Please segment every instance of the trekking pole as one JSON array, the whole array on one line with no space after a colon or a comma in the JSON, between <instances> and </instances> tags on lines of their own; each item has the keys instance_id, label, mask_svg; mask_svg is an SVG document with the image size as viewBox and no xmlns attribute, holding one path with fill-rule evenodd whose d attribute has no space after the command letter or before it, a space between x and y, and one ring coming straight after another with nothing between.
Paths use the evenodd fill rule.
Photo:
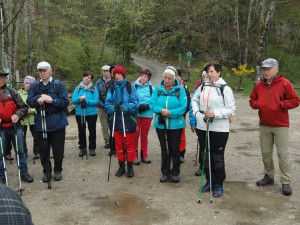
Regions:
<instances>
[{"instance_id":1,"label":"trekking pole","mask_svg":"<svg viewBox=\"0 0 300 225\"><path fill-rule=\"evenodd\" d=\"M6 168L5 159L3 146L2 142L2 138L0 134L0 146L2 157L4 170L6 182L7 187L8 185L8 180ZM0 123L1 125L1 121Z\"/></svg>"},{"instance_id":2,"label":"trekking pole","mask_svg":"<svg viewBox=\"0 0 300 225\"><path fill-rule=\"evenodd\" d=\"M46 123L45 110L45 106L43 102L40 107L41 115L41 119L42 131L43 137L44 151L47 152L48 143L47 130ZM46 161L46 174L48 182L48 189L49 189L53 188L51 187L50 164L50 159L48 154Z\"/></svg>"},{"instance_id":3,"label":"trekking pole","mask_svg":"<svg viewBox=\"0 0 300 225\"><path fill-rule=\"evenodd\" d=\"M86 139L86 111L84 107L83 111L83 115L84 121L83 119L84 124L83 122L84 129L84 131L83 129L85 136L84 134L85 140L85 141L87 144ZM85 150L86 156L87 161L88 159L87 145L86 146Z\"/></svg>"},{"instance_id":4,"label":"trekking pole","mask_svg":"<svg viewBox=\"0 0 300 225\"><path fill-rule=\"evenodd\" d=\"M115 122L115 118L116 112L114 112L113 121L112 131L110 139L110 147L113 148L114 148L115 143L114 142L114 136ZM111 159L113 154L110 154L109 166L108 175L108 181L109 183L110 173L111 163Z\"/></svg>"},{"instance_id":5,"label":"trekking pole","mask_svg":"<svg viewBox=\"0 0 300 225\"><path fill-rule=\"evenodd\" d=\"M22 191L23 191L22 187L21 174L20 168L19 153L18 141L17 134L17 129L16 125L17 127L16 123L13 124L14 128L15 138L16 154L17 162L18 170L19 184L19 188L18 192L20 192L21 197L22 195Z\"/></svg>"},{"instance_id":6,"label":"trekking pole","mask_svg":"<svg viewBox=\"0 0 300 225\"><path fill-rule=\"evenodd\" d=\"M210 152L211 154L210 147L210 140L209 127L209 123L211 122L208 122L207 135L208 152L209 167L209 171L210 187L210 200L211 204L213 202L212 189L211 169L211 157Z\"/></svg>"},{"instance_id":7,"label":"trekking pole","mask_svg":"<svg viewBox=\"0 0 300 225\"><path fill-rule=\"evenodd\" d=\"M200 179L199 189L198 196L198 203L201 203L202 201L202 187L203 183L204 167L206 158L207 144L207 137L208 133L209 129L208 131L208 127L207 125L207 130L205 140L204 152L203 161L202 169Z\"/></svg>"},{"instance_id":8,"label":"trekking pole","mask_svg":"<svg viewBox=\"0 0 300 225\"><path fill-rule=\"evenodd\" d=\"M121 112L122 118L123 129L124 141L124 154L126 162L129 163L127 161L128 159L127 154L127 150L126 137L125 124L124 120L124 116L123 112Z\"/></svg>"}]
</instances>

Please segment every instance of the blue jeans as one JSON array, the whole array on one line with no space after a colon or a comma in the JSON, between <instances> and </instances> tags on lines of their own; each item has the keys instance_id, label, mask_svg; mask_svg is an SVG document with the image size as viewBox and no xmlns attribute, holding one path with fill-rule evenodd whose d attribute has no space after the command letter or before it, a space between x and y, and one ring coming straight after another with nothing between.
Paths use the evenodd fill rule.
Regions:
<instances>
[{"instance_id":1,"label":"blue jeans","mask_svg":"<svg viewBox=\"0 0 300 225\"><path fill-rule=\"evenodd\" d=\"M24 148L23 131L23 127L18 122L16 125L16 130L18 147L18 151L20 168L21 175L23 175L27 173L28 167L27 169L27 164L26 157L24 153ZM14 126L6 128L1 127L0 130L1 137L2 141L2 145L3 149L0 150L1 157L3 157L5 154L7 143L8 145L7 140L11 139L15 150L15 152L17 152L16 147L16 142ZM0 178L5 178L3 162L3 160L0 160Z\"/></svg>"}]
</instances>

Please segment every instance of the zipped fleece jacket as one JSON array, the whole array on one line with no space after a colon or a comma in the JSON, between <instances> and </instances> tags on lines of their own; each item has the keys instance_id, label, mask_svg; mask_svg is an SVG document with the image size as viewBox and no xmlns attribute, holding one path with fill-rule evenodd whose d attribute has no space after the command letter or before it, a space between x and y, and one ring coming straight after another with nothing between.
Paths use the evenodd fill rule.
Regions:
<instances>
[{"instance_id":1,"label":"zipped fleece jacket","mask_svg":"<svg viewBox=\"0 0 300 225\"><path fill-rule=\"evenodd\" d=\"M76 109L75 114L79 116L84 116L97 115L98 113L97 107L99 103L99 95L97 89L93 84L92 82L90 83L88 88L86 90L84 87L82 83L82 81L74 90L72 98L72 104L76 105ZM84 112L82 108L81 109L81 104L80 99L81 96L86 96L86 107Z\"/></svg>"},{"instance_id":2,"label":"zipped fleece jacket","mask_svg":"<svg viewBox=\"0 0 300 225\"><path fill-rule=\"evenodd\" d=\"M168 92L165 88L163 80L161 84L154 89L150 102L150 109L155 113L154 122L154 127L160 129L168 129L168 130L185 128L186 124L183 116L186 110L187 102L187 98L185 90L183 86L180 86L179 82L176 79L174 85ZM165 122L166 126L164 124L160 124L158 119L161 114L163 108L170 110L171 116L166 118ZM176 90L179 89L179 96L176 96Z\"/></svg>"},{"instance_id":3,"label":"zipped fleece jacket","mask_svg":"<svg viewBox=\"0 0 300 225\"><path fill-rule=\"evenodd\" d=\"M269 86L265 80L261 80L253 89L249 99L250 106L254 109L259 109L258 113L260 120L260 125L275 127L289 127L289 117L288 110L298 107L300 102L297 94L295 90L290 81L283 77L283 75L278 75Z\"/></svg>"},{"instance_id":4,"label":"zipped fleece jacket","mask_svg":"<svg viewBox=\"0 0 300 225\"><path fill-rule=\"evenodd\" d=\"M232 90L229 86L225 86L223 91L224 95L224 100L219 86L227 84L221 77L212 85L208 82L206 82L202 90L200 87L194 96L191 101L193 112L196 117L197 123L197 129L207 131L207 124L204 120L204 112L209 108L214 111L215 115L212 123L210 123L209 128L210 131L219 132L229 132L229 117L234 117L236 109L235 102Z\"/></svg>"},{"instance_id":5,"label":"zipped fleece jacket","mask_svg":"<svg viewBox=\"0 0 300 225\"><path fill-rule=\"evenodd\" d=\"M30 108L30 112L21 120L21 124L24 125L34 125L34 117L36 113L36 110L34 108ZM29 93L24 90L25 89L21 89L18 91L20 95L24 102L25 104L27 99L28 94Z\"/></svg>"},{"instance_id":6,"label":"zipped fleece jacket","mask_svg":"<svg viewBox=\"0 0 300 225\"><path fill-rule=\"evenodd\" d=\"M143 85L139 82L139 79L135 81L135 85L139 99L139 104L148 104L150 108L150 102L151 96L150 89L150 85L152 85L150 81L149 81ZM150 109L145 111L141 113L139 113L138 112L137 117L148 118L153 118L153 113ZM153 85L152 88L153 89L154 89Z\"/></svg>"}]
</instances>

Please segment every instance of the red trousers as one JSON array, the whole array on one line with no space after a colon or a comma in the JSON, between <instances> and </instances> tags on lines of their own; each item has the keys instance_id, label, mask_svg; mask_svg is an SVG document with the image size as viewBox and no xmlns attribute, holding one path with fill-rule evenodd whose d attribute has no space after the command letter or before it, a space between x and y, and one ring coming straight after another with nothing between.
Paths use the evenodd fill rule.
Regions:
<instances>
[{"instance_id":1,"label":"red trousers","mask_svg":"<svg viewBox=\"0 0 300 225\"><path fill-rule=\"evenodd\" d=\"M137 150L138 150L138 146L139 140L140 137L140 148L142 152L142 158L148 158L148 135L152 120L152 118L149 118L137 117L137 126L135 140L135 144L134 149ZM138 157L137 153L135 158L139 158Z\"/></svg>"},{"instance_id":2,"label":"red trousers","mask_svg":"<svg viewBox=\"0 0 300 225\"><path fill-rule=\"evenodd\" d=\"M179 145L180 149L180 152L184 151L186 148L186 141L185 128L183 128L182 131L180 139L180 147Z\"/></svg>"},{"instance_id":3,"label":"red trousers","mask_svg":"<svg viewBox=\"0 0 300 225\"><path fill-rule=\"evenodd\" d=\"M135 139L136 133L134 132L127 132L126 134L126 138L125 137L124 139L124 134L123 132L115 131L114 133L115 145L118 161L122 161L133 162L135 158ZM125 139L126 139L126 143L125 144Z\"/></svg>"}]
</instances>

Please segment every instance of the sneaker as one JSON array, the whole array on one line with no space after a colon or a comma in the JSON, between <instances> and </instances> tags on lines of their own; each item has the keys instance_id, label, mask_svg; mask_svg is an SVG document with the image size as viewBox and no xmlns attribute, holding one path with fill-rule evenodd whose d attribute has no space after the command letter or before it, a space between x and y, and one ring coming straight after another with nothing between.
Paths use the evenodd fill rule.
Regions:
<instances>
[{"instance_id":1,"label":"sneaker","mask_svg":"<svg viewBox=\"0 0 300 225\"><path fill-rule=\"evenodd\" d=\"M133 164L136 165L140 165L140 158L139 160L138 158L134 160Z\"/></svg>"},{"instance_id":2,"label":"sneaker","mask_svg":"<svg viewBox=\"0 0 300 225\"><path fill-rule=\"evenodd\" d=\"M42 178L42 180L45 184L45 182L49 182L51 180L52 176L51 172L50 175L49 180L47 175L45 172Z\"/></svg>"},{"instance_id":3,"label":"sneaker","mask_svg":"<svg viewBox=\"0 0 300 225\"><path fill-rule=\"evenodd\" d=\"M292 194L292 190L289 184L282 184L282 193L287 196L288 196Z\"/></svg>"},{"instance_id":4,"label":"sneaker","mask_svg":"<svg viewBox=\"0 0 300 225\"><path fill-rule=\"evenodd\" d=\"M39 159L40 158L39 154L34 154L33 160L34 159Z\"/></svg>"},{"instance_id":5,"label":"sneaker","mask_svg":"<svg viewBox=\"0 0 300 225\"><path fill-rule=\"evenodd\" d=\"M224 190L223 189L223 185L217 184L215 184L214 189L213 195L215 198L219 198L222 197Z\"/></svg>"},{"instance_id":6,"label":"sneaker","mask_svg":"<svg viewBox=\"0 0 300 225\"><path fill-rule=\"evenodd\" d=\"M264 177L264 178L256 182L256 185L259 186L265 186L270 185L274 183L274 179L269 177L266 173Z\"/></svg>"},{"instance_id":7,"label":"sneaker","mask_svg":"<svg viewBox=\"0 0 300 225\"><path fill-rule=\"evenodd\" d=\"M210 190L210 183L208 182L207 181L205 185L201 187L201 192L204 193L211 191Z\"/></svg>"},{"instance_id":8,"label":"sneaker","mask_svg":"<svg viewBox=\"0 0 300 225\"><path fill-rule=\"evenodd\" d=\"M183 157L180 157L180 163L184 163L185 161Z\"/></svg>"},{"instance_id":9,"label":"sneaker","mask_svg":"<svg viewBox=\"0 0 300 225\"><path fill-rule=\"evenodd\" d=\"M91 157L92 156L96 156L96 154L95 149L91 149L89 150L90 152Z\"/></svg>"},{"instance_id":10,"label":"sneaker","mask_svg":"<svg viewBox=\"0 0 300 225\"><path fill-rule=\"evenodd\" d=\"M26 173L22 175L21 176L21 180L24 182L30 183L33 182L33 178L27 173Z\"/></svg>"},{"instance_id":11,"label":"sneaker","mask_svg":"<svg viewBox=\"0 0 300 225\"><path fill-rule=\"evenodd\" d=\"M104 147L106 149L110 148L110 146L107 142Z\"/></svg>"},{"instance_id":12,"label":"sneaker","mask_svg":"<svg viewBox=\"0 0 300 225\"><path fill-rule=\"evenodd\" d=\"M80 149L79 156L80 157L87 155L86 154L86 149Z\"/></svg>"},{"instance_id":13,"label":"sneaker","mask_svg":"<svg viewBox=\"0 0 300 225\"><path fill-rule=\"evenodd\" d=\"M54 175L54 179L55 181L59 181L63 179L62 178L61 172L55 172Z\"/></svg>"},{"instance_id":14,"label":"sneaker","mask_svg":"<svg viewBox=\"0 0 300 225\"><path fill-rule=\"evenodd\" d=\"M160 178L160 182L163 183L168 181L169 177L166 175L162 175Z\"/></svg>"},{"instance_id":15,"label":"sneaker","mask_svg":"<svg viewBox=\"0 0 300 225\"><path fill-rule=\"evenodd\" d=\"M5 155L5 159L11 161L15 159L11 157L11 154L7 154L9 155Z\"/></svg>"},{"instance_id":16,"label":"sneaker","mask_svg":"<svg viewBox=\"0 0 300 225\"><path fill-rule=\"evenodd\" d=\"M195 176L201 176L202 174L202 170L200 168L195 172Z\"/></svg>"},{"instance_id":17,"label":"sneaker","mask_svg":"<svg viewBox=\"0 0 300 225\"><path fill-rule=\"evenodd\" d=\"M0 183L4 185L6 184L6 179L4 178L0 178Z\"/></svg>"},{"instance_id":18,"label":"sneaker","mask_svg":"<svg viewBox=\"0 0 300 225\"><path fill-rule=\"evenodd\" d=\"M149 158L142 158L141 161L142 162L146 164L150 164L151 163L151 159Z\"/></svg>"},{"instance_id":19,"label":"sneaker","mask_svg":"<svg viewBox=\"0 0 300 225\"><path fill-rule=\"evenodd\" d=\"M174 183L179 183L180 181L180 177L179 176L175 176L171 175L171 182Z\"/></svg>"}]
</instances>

